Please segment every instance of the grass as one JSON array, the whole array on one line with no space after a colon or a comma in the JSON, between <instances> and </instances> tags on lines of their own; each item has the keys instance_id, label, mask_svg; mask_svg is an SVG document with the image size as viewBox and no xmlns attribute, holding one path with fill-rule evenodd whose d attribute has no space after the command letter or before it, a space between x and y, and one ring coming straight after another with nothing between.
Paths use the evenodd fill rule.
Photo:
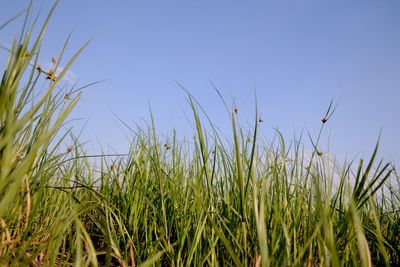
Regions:
<instances>
[{"instance_id":1,"label":"grass","mask_svg":"<svg viewBox=\"0 0 400 267\"><path fill-rule=\"evenodd\" d=\"M165 140L159 138L151 118L149 127L131 129L132 135L129 154L124 157L100 156L100 167L95 167L79 142L65 150L60 144L72 133L59 130L79 98L79 90L73 87L67 97L61 93L62 77L85 46L68 62L58 78L55 74L69 39L58 58L53 58L54 68L50 70L39 69L40 45L54 6L36 38L31 37L32 28L26 22L21 35L12 45L0 85L0 266L200 266L204 265L263 266L391 266L400 264L400 205L399 176L392 165L376 159L378 143L369 160L339 164L318 150L325 126L334 112L332 102L323 119L316 139L311 138L313 153L307 153L300 140L287 144L281 133L277 132L277 142L271 144L258 138L259 120L256 114L253 129L242 129L237 121L238 110L227 111L232 125L232 141L223 139L208 119L210 131L206 131L199 114L203 110L188 91L189 104L192 109L196 135L193 142L178 141L175 134Z\"/></svg>"}]
</instances>

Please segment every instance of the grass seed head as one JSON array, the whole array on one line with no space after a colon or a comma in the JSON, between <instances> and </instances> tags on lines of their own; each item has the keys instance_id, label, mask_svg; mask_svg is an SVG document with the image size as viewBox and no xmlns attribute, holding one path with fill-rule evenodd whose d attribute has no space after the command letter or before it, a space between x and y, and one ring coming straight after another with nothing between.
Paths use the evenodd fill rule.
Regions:
<instances>
[{"instance_id":1,"label":"grass seed head","mask_svg":"<svg viewBox=\"0 0 400 267\"><path fill-rule=\"evenodd\" d=\"M54 70L48 70L50 71L46 72L46 79L49 80L53 81L53 82L57 80L57 78L55 74Z\"/></svg>"},{"instance_id":2,"label":"grass seed head","mask_svg":"<svg viewBox=\"0 0 400 267\"><path fill-rule=\"evenodd\" d=\"M32 54L28 51L25 51L23 55L23 58L29 58L31 55Z\"/></svg>"},{"instance_id":3,"label":"grass seed head","mask_svg":"<svg viewBox=\"0 0 400 267\"><path fill-rule=\"evenodd\" d=\"M36 69L39 73L39 75L42 71L43 73L43 70L41 66L41 65L38 64L36 67Z\"/></svg>"}]
</instances>

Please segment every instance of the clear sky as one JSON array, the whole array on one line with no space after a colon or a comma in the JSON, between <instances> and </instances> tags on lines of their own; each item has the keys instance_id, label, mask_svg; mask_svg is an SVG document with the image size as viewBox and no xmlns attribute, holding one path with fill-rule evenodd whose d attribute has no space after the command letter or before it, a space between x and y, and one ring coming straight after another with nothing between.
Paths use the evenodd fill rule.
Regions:
<instances>
[{"instance_id":1,"label":"clear sky","mask_svg":"<svg viewBox=\"0 0 400 267\"><path fill-rule=\"evenodd\" d=\"M340 157L370 156L382 127L381 156L399 163L400 159L400 34L400 1L396 0L275 1L173 0L137 0L127 1L65 0L60 2L49 27L43 48L43 60L59 53L68 34L73 30L69 56L91 37L95 38L71 69L70 79L82 84L103 79L109 80L86 90L72 117L88 119L82 138L94 149L101 143L106 150L112 147L117 151L126 152L128 143L123 133L129 132L117 121L116 116L133 126L149 119L149 102L160 133L167 135L174 128L183 136L192 136L190 116L186 95L174 81L179 81L198 99L214 122L229 134L229 119L220 100L210 84L210 80L217 86L229 104L235 102L240 109L240 121L245 127L254 121L254 91L257 95L260 112L263 118L262 133L268 138L277 127L290 139L303 129L315 136L322 116L332 98L340 101L335 114L328 124L325 140L330 136L331 150ZM4 21L24 8L28 1L1 0L0 21ZM23 21L19 20L0 32L0 43L8 45ZM43 15L53 1L34 1L36 7L43 6ZM7 53L0 51L0 61L4 62Z\"/></svg>"}]
</instances>

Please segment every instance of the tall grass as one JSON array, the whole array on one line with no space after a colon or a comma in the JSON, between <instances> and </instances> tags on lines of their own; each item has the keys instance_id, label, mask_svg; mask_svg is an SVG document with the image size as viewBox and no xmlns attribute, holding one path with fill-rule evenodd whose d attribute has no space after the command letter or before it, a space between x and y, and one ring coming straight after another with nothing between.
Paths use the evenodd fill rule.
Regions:
<instances>
[{"instance_id":1,"label":"tall grass","mask_svg":"<svg viewBox=\"0 0 400 267\"><path fill-rule=\"evenodd\" d=\"M19 39L14 42L2 77L0 92L0 266L24 265L97 266L170 266L234 265L239 266L349 266L395 265L400 263L399 177L392 165L376 161L378 143L369 160L338 165L329 155L321 153L319 147L325 125L333 114L332 103L322 120L320 131L315 139L310 137L313 149L311 153L307 153L300 140L287 144L282 134L277 132L277 142L270 144L258 136L260 120L256 111L254 126L250 129L242 129L238 123L238 109L227 112L233 128L231 141L222 139L212 124L208 132L200 115L201 107L189 93L189 104L192 109L196 135L192 142L179 141L175 134L166 139L159 138L152 117L148 128L129 128L132 132L130 151L125 157L100 157L100 167L94 166L78 140L68 149L61 147L62 141L69 133L61 134L60 129L80 95L65 98L58 89L63 76L81 50L68 62L59 77L55 77L56 69L44 70L38 67L40 44L54 5L37 38L32 39L31 30L25 26ZM60 56L54 59L55 69L62 57L63 49ZM46 90L37 90L45 80Z\"/></svg>"}]
</instances>

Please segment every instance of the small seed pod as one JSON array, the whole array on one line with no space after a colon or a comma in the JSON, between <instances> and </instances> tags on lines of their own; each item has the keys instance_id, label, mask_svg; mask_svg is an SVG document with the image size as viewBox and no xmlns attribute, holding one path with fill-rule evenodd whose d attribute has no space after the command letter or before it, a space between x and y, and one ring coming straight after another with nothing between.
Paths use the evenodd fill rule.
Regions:
<instances>
[{"instance_id":1,"label":"small seed pod","mask_svg":"<svg viewBox=\"0 0 400 267\"><path fill-rule=\"evenodd\" d=\"M50 70L47 72L46 73L47 77L45 78L48 80L54 81L53 82L57 80L57 77L55 75L54 70Z\"/></svg>"},{"instance_id":2,"label":"small seed pod","mask_svg":"<svg viewBox=\"0 0 400 267\"><path fill-rule=\"evenodd\" d=\"M36 69L39 73L43 72L43 70L41 66L42 65L38 65L37 64Z\"/></svg>"},{"instance_id":3,"label":"small seed pod","mask_svg":"<svg viewBox=\"0 0 400 267\"><path fill-rule=\"evenodd\" d=\"M25 51L23 55L23 58L27 58L30 57L31 53L29 51Z\"/></svg>"}]
</instances>

